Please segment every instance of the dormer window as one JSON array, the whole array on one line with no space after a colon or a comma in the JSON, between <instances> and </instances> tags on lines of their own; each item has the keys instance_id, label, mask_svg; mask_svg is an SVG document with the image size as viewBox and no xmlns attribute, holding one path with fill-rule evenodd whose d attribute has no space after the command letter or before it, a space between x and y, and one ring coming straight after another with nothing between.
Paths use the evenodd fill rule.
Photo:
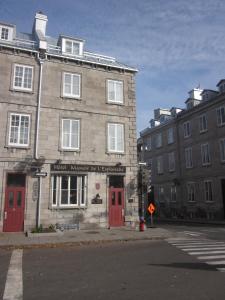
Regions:
<instances>
[{"instance_id":1,"label":"dormer window","mask_svg":"<svg viewBox=\"0 0 225 300\"><path fill-rule=\"evenodd\" d=\"M0 24L0 40L2 40L7 41L12 40L12 33L13 29L10 27L5 26Z\"/></svg>"},{"instance_id":2,"label":"dormer window","mask_svg":"<svg viewBox=\"0 0 225 300\"><path fill-rule=\"evenodd\" d=\"M69 39L63 38L62 41L62 52L65 54L74 56L77 55L83 55L83 41Z\"/></svg>"}]
</instances>

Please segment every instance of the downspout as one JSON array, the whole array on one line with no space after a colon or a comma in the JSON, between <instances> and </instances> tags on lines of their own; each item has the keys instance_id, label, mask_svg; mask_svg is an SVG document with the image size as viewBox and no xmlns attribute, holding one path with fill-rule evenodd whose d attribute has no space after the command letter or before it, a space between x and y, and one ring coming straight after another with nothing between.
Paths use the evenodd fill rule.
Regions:
<instances>
[{"instance_id":1,"label":"downspout","mask_svg":"<svg viewBox=\"0 0 225 300\"><path fill-rule=\"evenodd\" d=\"M42 82L43 70L43 66L44 60L41 59L38 53L38 61L40 66L39 70L39 74L38 93L38 101L36 119L36 127L35 146L35 160L38 160L39 156L38 154L39 146L39 136L40 118L41 101L42 89ZM38 177L38 195L37 208L36 223L36 227L39 228L40 226L40 216L41 198L41 188L42 178L40 177Z\"/></svg>"}]
</instances>

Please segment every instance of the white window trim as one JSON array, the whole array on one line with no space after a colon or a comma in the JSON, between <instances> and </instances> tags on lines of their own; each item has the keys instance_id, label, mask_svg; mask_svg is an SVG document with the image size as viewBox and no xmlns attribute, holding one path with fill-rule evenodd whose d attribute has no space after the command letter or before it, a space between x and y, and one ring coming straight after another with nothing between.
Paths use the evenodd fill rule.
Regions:
<instances>
[{"instance_id":1,"label":"white window trim","mask_svg":"<svg viewBox=\"0 0 225 300\"><path fill-rule=\"evenodd\" d=\"M0 25L0 40L5 42L12 41L13 37L13 28L5 25ZM3 28L8 29L8 39L3 39L1 38L2 32L2 30Z\"/></svg>"},{"instance_id":2,"label":"white window trim","mask_svg":"<svg viewBox=\"0 0 225 300\"><path fill-rule=\"evenodd\" d=\"M30 115L28 114L12 113L10 113L9 128L8 145L10 146L21 147L19 148L23 147L27 147L29 146L30 130ZM26 144L14 143L10 142L11 130L11 126L12 116L20 116L20 120L21 122L21 117L24 116L29 118L28 137L28 143ZM20 135L20 131L21 123L19 123L18 138Z\"/></svg>"},{"instance_id":3,"label":"white window trim","mask_svg":"<svg viewBox=\"0 0 225 300\"><path fill-rule=\"evenodd\" d=\"M63 73L63 97L70 98L80 99L81 95L81 75L76 73L64 72ZM79 78L79 92L78 94L66 93L65 90L65 77L66 75L70 75L72 80L73 80L73 77L76 76Z\"/></svg>"},{"instance_id":4,"label":"white window trim","mask_svg":"<svg viewBox=\"0 0 225 300\"><path fill-rule=\"evenodd\" d=\"M108 138L107 147L108 153L125 153L125 128L124 124L120 123L111 123L111 122L107 124L107 140ZM121 150L116 149L114 150L110 149L110 140L109 129L110 125L116 125L116 127L121 126L122 126L123 130L122 129L123 135L123 149ZM116 132L116 139L115 137L116 141L116 148L118 147L117 144L117 130Z\"/></svg>"},{"instance_id":5,"label":"white window trim","mask_svg":"<svg viewBox=\"0 0 225 300\"><path fill-rule=\"evenodd\" d=\"M174 172L175 170L175 153L174 152L170 152L169 154L168 152L168 162L169 170L170 172ZM173 167L171 167L171 157L173 157L173 164L172 162Z\"/></svg>"},{"instance_id":6,"label":"white window trim","mask_svg":"<svg viewBox=\"0 0 225 300\"><path fill-rule=\"evenodd\" d=\"M184 138L187 138L191 136L191 125L189 121L188 121L184 123L183 126L184 134ZM186 129L189 128L189 130Z\"/></svg>"},{"instance_id":7,"label":"white window trim","mask_svg":"<svg viewBox=\"0 0 225 300\"><path fill-rule=\"evenodd\" d=\"M123 81L115 80L108 79L107 82L107 102L109 103L120 104L124 104L124 88ZM116 83L122 84L122 100L114 99L115 100L110 100L109 95L109 83L113 83L114 87L115 90L116 86ZM115 94L116 96L116 91Z\"/></svg>"},{"instance_id":8,"label":"white window trim","mask_svg":"<svg viewBox=\"0 0 225 300\"><path fill-rule=\"evenodd\" d=\"M32 91L33 89L33 74L34 68L33 66L18 64L14 64L14 69L13 73L14 71L13 80L13 89L15 90L28 91ZM22 82L22 87L15 86L15 81L16 69L17 65L19 67L28 68L32 70L31 83L31 88L27 88L23 87L24 83L24 77L23 75Z\"/></svg>"},{"instance_id":9,"label":"white window trim","mask_svg":"<svg viewBox=\"0 0 225 300\"><path fill-rule=\"evenodd\" d=\"M195 203L196 201L196 196L195 183L193 182L187 182L187 194L188 200L187 198L188 202ZM190 192L189 187L192 186L193 188L193 190L194 200L189 200L189 194L190 196L189 190Z\"/></svg>"},{"instance_id":10,"label":"white window trim","mask_svg":"<svg viewBox=\"0 0 225 300\"><path fill-rule=\"evenodd\" d=\"M189 168L193 168L193 158L192 151L192 147L187 147L189 148L185 148L185 164L186 168L191 169ZM187 152L188 154L188 155L186 154Z\"/></svg>"},{"instance_id":11,"label":"white window trim","mask_svg":"<svg viewBox=\"0 0 225 300\"><path fill-rule=\"evenodd\" d=\"M83 54L83 41L75 40L66 38L62 38L62 53L70 56L82 56ZM79 54L73 54L73 45L74 43L79 44ZM67 52L66 49L66 42L71 42L72 44L72 52Z\"/></svg>"},{"instance_id":12,"label":"white window trim","mask_svg":"<svg viewBox=\"0 0 225 300\"><path fill-rule=\"evenodd\" d=\"M222 120L221 111L223 108L225 112L225 106L222 106L216 109L217 123L218 126L222 126L225 125L225 121L223 122ZM219 122L218 111L220 115L221 122Z\"/></svg>"},{"instance_id":13,"label":"white window trim","mask_svg":"<svg viewBox=\"0 0 225 300\"><path fill-rule=\"evenodd\" d=\"M87 205L87 175L83 174L84 175L76 174L72 175L63 174L58 176L56 175L52 174L51 181L51 204L52 208L57 208L61 209L68 208L81 208L79 207L85 208ZM70 192L70 186L71 176L77 176L77 204L70 204L69 201L70 193L68 193L68 204L62 204L61 201L61 192L62 176L68 176L68 189ZM53 204L53 187L54 177L56 176L56 204ZM82 178L84 178L84 201L82 204Z\"/></svg>"},{"instance_id":14,"label":"white window trim","mask_svg":"<svg viewBox=\"0 0 225 300\"><path fill-rule=\"evenodd\" d=\"M201 151L202 165L205 166L209 165L211 164L211 160L210 151L209 143L204 143L206 144L201 144ZM205 159L207 154L209 159L209 160L208 162L204 162L204 157ZM206 149L206 145L208 149L208 152L207 153L203 151L205 150L202 149Z\"/></svg>"},{"instance_id":15,"label":"white window trim","mask_svg":"<svg viewBox=\"0 0 225 300\"><path fill-rule=\"evenodd\" d=\"M62 150L72 150L72 151L76 150L76 151L80 150L80 120L78 119L73 119L63 118L61 124L61 146ZM63 135L63 121L66 120L70 121L70 129L71 129L71 125L72 123L71 121L75 121L78 123L78 147L66 147L62 144L64 144ZM71 134L70 136L70 146L71 144ZM71 132L71 130L69 131Z\"/></svg>"},{"instance_id":16,"label":"white window trim","mask_svg":"<svg viewBox=\"0 0 225 300\"><path fill-rule=\"evenodd\" d=\"M225 162L225 138L219 140L220 154L221 162ZM222 145L223 143L223 147Z\"/></svg>"},{"instance_id":17,"label":"white window trim","mask_svg":"<svg viewBox=\"0 0 225 300\"><path fill-rule=\"evenodd\" d=\"M208 123L207 119L206 114L204 114L200 116L199 119L199 132L202 133L209 131L208 130ZM206 128L203 128L202 130L201 125L202 123L203 125L203 118L205 118L206 124Z\"/></svg>"},{"instance_id":18,"label":"white window trim","mask_svg":"<svg viewBox=\"0 0 225 300\"><path fill-rule=\"evenodd\" d=\"M209 202L210 203L214 202L213 199L213 187L212 180L204 180L204 194L205 202ZM210 183L211 185L212 199L213 200L209 200L205 199L208 198L206 196L207 192L209 193L209 189L208 191L206 191L206 183Z\"/></svg>"},{"instance_id":19,"label":"white window trim","mask_svg":"<svg viewBox=\"0 0 225 300\"><path fill-rule=\"evenodd\" d=\"M167 131L167 143L169 144L173 144L174 142L174 131L173 127L170 127Z\"/></svg>"}]
</instances>

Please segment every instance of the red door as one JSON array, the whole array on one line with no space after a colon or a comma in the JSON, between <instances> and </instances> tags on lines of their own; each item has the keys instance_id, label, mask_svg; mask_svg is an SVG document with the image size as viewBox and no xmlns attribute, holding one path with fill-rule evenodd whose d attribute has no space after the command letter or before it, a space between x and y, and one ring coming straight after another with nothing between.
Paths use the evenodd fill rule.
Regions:
<instances>
[{"instance_id":1,"label":"red door","mask_svg":"<svg viewBox=\"0 0 225 300\"><path fill-rule=\"evenodd\" d=\"M25 188L23 187L7 187L5 193L5 205L4 214L3 231L6 232L18 232L23 231L24 227L24 217L25 195Z\"/></svg>"},{"instance_id":2,"label":"red door","mask_svg":"<svg viewBox=\"0 0 225 300\"><path fill-rule=\"evenodd\" d=\"M109 226L116 227L125 225L124 224L124 189L122 188L111 188L113 187L109 188Z\"/></svg>"}]
</instances>

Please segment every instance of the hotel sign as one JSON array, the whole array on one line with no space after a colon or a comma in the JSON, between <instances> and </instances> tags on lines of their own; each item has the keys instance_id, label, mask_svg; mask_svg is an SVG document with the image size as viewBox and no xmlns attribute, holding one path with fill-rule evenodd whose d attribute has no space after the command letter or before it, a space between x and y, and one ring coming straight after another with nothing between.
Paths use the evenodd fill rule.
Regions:
<instances>
[{"instance_id":1,"label":"hotel sign","mask_svg":"<svg viewBox=\"0 0 225 300\"><path fill-rule=\"evenodd\" d=\"M112 166L94 165L86 165L78 164L80 165L74 164L52 164L51 167L51 171L70 172L88 172L107 173L125 173L126 171L126 167L124 166Z\"/></svg>"}]
</instances>

